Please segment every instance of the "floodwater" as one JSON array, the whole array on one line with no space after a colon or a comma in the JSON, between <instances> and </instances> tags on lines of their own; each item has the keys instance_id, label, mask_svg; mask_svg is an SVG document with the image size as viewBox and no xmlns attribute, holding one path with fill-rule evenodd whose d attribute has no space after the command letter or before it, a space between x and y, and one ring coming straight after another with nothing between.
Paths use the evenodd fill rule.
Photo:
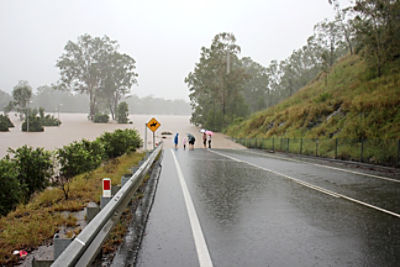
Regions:
<instances>
[{"instance_id":1,"label":"floodwater","mask_svg":"<svg viewBox=\"0 0 400 267\"><path fill-rule=\"evenodd\" d=\"M60 119L63 123L58 127L46 127L44 132L35 133L31 132L27 133L21 131L21 126L22 122L14 114L10 114L10 118L16 127L10 128L10 132L0 132L0 158L5 156L9 147L15 149L24 145L35 147L43 147L48 150L54 150L70 143L74 141L78 141L84 138L90 140L94 140L105 132L112 132L117 129L133 128L137 130L144 141L145 137L145 131L147 132L147 150L153 147L153 134L148 128L147 131L145 125L153 116L161 125L155 133L155 142L164 141L164 147L168 148L173 147L173 138L177 131L180 135L179 146L182 146L182 137L188 133L193 134L196 138L195 147L202 148L201 135L199 128L190 124L190 116L166 115L130 115L129 118L132 124L118 124L114 122L104 123L92 123L87 118L87 114L65 113L60 113ZM212 146L215 148L243 148L242 146L235 143L223 134L217 133L212 137ZM161 135L162 132L171 132L173 135ZM53 114L56 118L59 114Z\"/></svg>"}]
</instances>

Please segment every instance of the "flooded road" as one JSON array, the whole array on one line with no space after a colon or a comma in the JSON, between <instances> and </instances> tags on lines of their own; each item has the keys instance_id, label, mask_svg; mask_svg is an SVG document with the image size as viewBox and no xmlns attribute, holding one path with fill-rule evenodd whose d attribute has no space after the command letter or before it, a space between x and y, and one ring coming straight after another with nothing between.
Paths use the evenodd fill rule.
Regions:
<instances>
[{"instance_id":1,"label":"flooded road","mask_svg":"<svg viewBox=\"0 0 400 267\"><path fill-rule=\"evenodd\" d=\"M63 123L58 127L46 127L44 132L35 133L31 132L27 133L21 131L21 126L22 122L15 116L10 114L10 118L16 127L10 128L10 132L0 132L0 158L4 157L9 147L14 149L26 145L37 147L43 147L49 150L53 150L59 148L72 142L84 138L90 140L94 140L105 132L111 132L117 129L133 128L137 130L144 141L145 133L145 124L153 117L157 118L161 125L156 132L155 137L156 142L164 140L164 147L173 147L173 137L176 132L179 132L181 137L191 132L196 138L195 147L201 147L201 134L198 128L190 124L190 116L158 115L130 115L129 118L132 124L118 124L114 122L106 123L93 123L87 120L87 114L60 113L60 119ZM241 148L243 147L231 141L224 135L218 133L213 136L213 146L217 148ZM147 128L147 148L152 148L152 132ZM161 132L172 132L172 136L166 135L162 138ZM58 114L53 114L56 118Z\"/></svg>"},{"instance_id":2,"label":"flooded road","mask_svg":"<svg viewBox=\"0 0 400 267\"><path fill-rule=\"evenodd\" d=\"M364 206L361 202L398 214L399 208L400 183L389 180L320 167L316 168L307 163L293 162L236 150L213 150L197 149L189 151L165 149L159 186L154 205L150 215L137 266L208 266L199 263L207 253L213 266L397 266L400 261L400 218L369 206ZM200 225L206 248L202 250L197 241L200 238L194 229L192 216L183 189L181 178L185 181ZM360 202L351 201L341 196L348 196Z\"/></svg>"}]
</instances>

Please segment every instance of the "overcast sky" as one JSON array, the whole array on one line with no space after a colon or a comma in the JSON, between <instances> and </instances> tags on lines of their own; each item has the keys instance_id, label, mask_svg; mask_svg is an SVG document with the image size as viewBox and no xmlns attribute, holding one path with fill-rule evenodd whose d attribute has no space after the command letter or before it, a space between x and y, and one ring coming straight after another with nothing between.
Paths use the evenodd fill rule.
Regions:
<instances>
[{"instance_id":1,"label":"overcast sky","mask_svg":"<svg viewBox=\"0 0 400 267\"><path fill-rule=\"evenodd\" d=\"M272 59L284 59L294 50L305 44L307 37L311 35L315 24L325 18L333 18L333 11L327 0L248 0L244 1L226 0L156 0L125 1L107 0L0 0L0 89L10 93L19 80L27 80L35 90L39 86L57 82L59 73L55 65L68 40L76 42L78 36L87 33L93 36L108 35L112 40L117 40L120 46L120 52L127 53L136 60L139 85L132 87L132 93L141 96L153 95L170 99L188 99L189 91L183 79L194 69L194 65L199 59L201 46L209 47L214 36L221 32L232 32L242 50L241 56L248 56L266 67Z\"/></svg>"}]
</instances>

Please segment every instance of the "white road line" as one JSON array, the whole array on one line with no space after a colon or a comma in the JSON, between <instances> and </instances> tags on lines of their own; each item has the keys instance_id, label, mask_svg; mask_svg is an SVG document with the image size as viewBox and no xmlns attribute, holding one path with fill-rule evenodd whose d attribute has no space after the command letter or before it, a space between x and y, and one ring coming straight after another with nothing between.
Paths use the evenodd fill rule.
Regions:
<instances>
[{"instance_id":1,"label":"white road line","mask_svg":"<svg viewBox=\"0 0 400 267\"><path fill-rule=\"evenodd\" d=\"M171 150L172 155L174 159L180 183L182 189L185 202L194 239L200 267L204 267L213 266L209 252L201 227L194 205L189 192L183 175L179 164L173 150Z\"/></svg>"},{"instance_id":2,"label":"white road line","mask_svg":"<svg viewBox=\"0 0 400 267\"><path fill-rule=\"evenodd\" d=\"M370 177L384 180L392 182L400 183L400 180L390 178L382 176L375 175L366 173L358 172L340 168L328 166L320 164L299 160L283 157L275 156L263 153L259 153L252 151L245 151L248 153L265 156L268 157L285 160L296 162L304 163L312 165L319 167L337 170L358 175L366 176Z\"/></svg>"},{"instance_id":3,"label":"white road line","mask_svg":"<svg viewBox=\"0 0 400 267\"><path fill-rule=\"evenodd\" d=\"M342 198L361 205L389 214L396 217L400 218L400 214L381 208L353 198L349 197L345 195L328 190L311 184L284 174L268 169L246 161L244 161L222 153L210 150L210 152L217 154L221 156L229 158L237 162L239 162L244 163L249 165L266 171L291 180L297 183L307 187L332 196L338 198Z\"/></svg>"}]
</instances>

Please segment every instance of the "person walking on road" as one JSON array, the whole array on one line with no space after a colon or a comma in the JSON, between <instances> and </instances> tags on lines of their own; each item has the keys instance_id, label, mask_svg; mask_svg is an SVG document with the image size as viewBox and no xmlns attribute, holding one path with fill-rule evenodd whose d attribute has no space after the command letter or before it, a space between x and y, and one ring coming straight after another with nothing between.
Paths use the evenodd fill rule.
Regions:
<instances>
[{"instance_id":1,"label":"person walking on road","mask_svg":"<svg viewBox=\"0 0 400 267\"><path fill-rule=\"evenodd\" d=\"M189 146L189 150L194 150L195 138L192 134L188 134L188 140Z\"/></svg>"},{"instance_id":2,"label":"person walking on road","mask_svg":"<svg viewBox=\"0 0 400 267\"><path fill-rule=\"evenodd\" d=\"M204 132L202 137L203 139L203 143L205 149L207 147L206 143L207 145L207 136L205 132Z\"/></svg>"},{"instance_id":3,"label":"person walking on road","mask_svg":"<svg viewBox=\"0 0 400 267\"><path fill-rule=\"evenodd\" d=\"M208 148L211 149L211 134L209 134L208 136L207 134Z\"/></svg>"},{"instance_id":4,"label":"person walking on road","mask_svg":"<svg viewBox=\"0 0 400 267\"><path fill-rule=\"evenodd\" d=\"M174 138L175 150L179 149L178 148L178 137L179 133L176 133L175 137Z\"/></svg>"},{"instance_id":5,"label":"person walking on road","mask_svg":"<svg viewBox=\"0 0 400 267\"><path fill-rule=\"evenodd\" d=\"M184 138L183 136L183 147L185 151L186 149L187 139L186 135Z\"/></svg>"}]
</instances>

